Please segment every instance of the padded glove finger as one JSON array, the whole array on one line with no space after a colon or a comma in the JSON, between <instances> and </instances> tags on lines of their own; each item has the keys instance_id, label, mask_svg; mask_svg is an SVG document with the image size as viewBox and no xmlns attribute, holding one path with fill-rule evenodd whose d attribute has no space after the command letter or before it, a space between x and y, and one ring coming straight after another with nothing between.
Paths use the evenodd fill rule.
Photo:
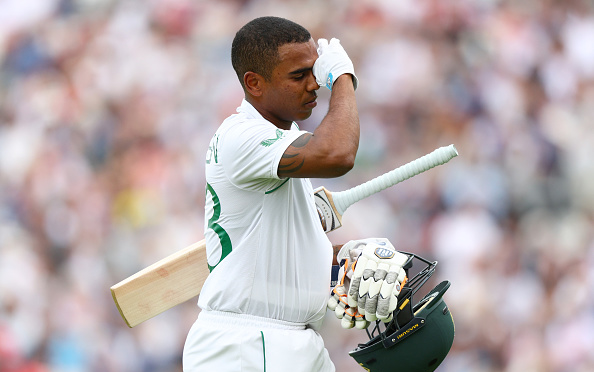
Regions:
<instances>
[{"instance_id":1,"label":"padded glove finger","mask_svg":"<svg viewBox=\"0 0 594 372\"><path fill-rule=\"evenodd\" d=\"M363 275L368 259L364 257L360 257L355 263L355 268L351 280L348 293L348 302L349 306L354 307L358 307L359 295L360 287Z\"/></svg>"},{"instance_id":2,"label":"padded glove finger","mask_svg":"<svg viewBox=\"0 0 594 372\"><path fill-rule=\"evenodd\" d=\"M333 288L331 297L329 299L327 304L328 308L334 312L336 317L341 320L341 326L346 329L353 328L354 326L361 327L365 325L359 320L363 317L357 312L357 307L349 307L347 299L347 289L350 285L350 281L349 277L355 267L355 263L351 264L349 258L341 261L342 265L339 271L339 276L340 280L338 285Z\"/></svg>"},{"instance_id":3,"label":"padded glove finger","mask_svg":"<svg viewBox=\"0 0 594 372\"><path fill-rule=\"evenodd\" d=\"M397 298L406 275L403 266L408 260L408 256L395 250L392 245L380 241L380 244L372 243L366 244L356 264L349 289L347 303L352 307L357 306L358 313L364 316L366 321L371 322L379 318L384 322L391 320L392 314L397 305ZM354 295L357 291L357 300L355 304Z\"/></svg>"},{"instance_id":4,"label":"padded glove finger","mask_svg":"<svg viewBox=\"0 0 594 372\"><path fill-rule=\"evenodd\" d=\"M349 329L354 327L356 322L357 313L356 308L351 308L347 306L345 310L344 315L341 319L341 324L342 328Z\"/></svg>"},{"instance_id":5,"label":"padded glove finger","mask_svg":"<svg viewBox=\"0 0 594 372\"><path fill-rule=\"evenodd\" d=\"M349 264L349 259L344 259L338 273L339 280L337 285L332 289L331 293L331 297L328 299L327 306L329 309L337 312L337 317L342 318L338 314L342 314L344 311L344 309L347 305L347 291L349 280L347 275L351 267ZM340 307L343 310L336 310Z\"/></svg>"},{"instance_id":6,"label":"padded glove finger","mask_svg":"<svg viewBox=\"0 0 594 372\"><path fill-rule=\"evenodd\" d=\"M318 41L318 49L317 47L318 56L322 56L322 55L328 46L329 45L328 40L324 38L320 38Z\"/></svg>"},{"instance_id":7,"label":"padded glove finger","mask_svg":"<svg viewBox=\"0 0 594 372\"><path fill-rule=\"evenodd\" d=\"M377 263L372 260L367 260L367 263L363 271L361 279L361 283L359 287L358 294L358 312L365 316L365 313L368 309L368 303L373 300L369 294L369 290L371 285L374 281L374 277L375 271L377 267ZM364 258L365 257L361 257L360 260ZM367 321L370 319L366 317Z\"/></svg>"},{"instance_id":8,"label":"padded glove finger","mask_svg":"<svg viewBox=\"0 0 594 372\"><path fill-rule=\"evenodd\" d=\"M384 248L395 252L395 248L386 238L369 238L360 240L352 240L343 245L336 257L342 264L339 270L339 284L333 289L331 297L328 301L328 308L334 311L336 317L341 319L341 327L350 328L366 329L371 322L365 316L368 301L370 301L369 310L371 319L375 319L377 311L378 302L382 293L382 284L389 272L390 265L382 261L381 271L376 275L379 259L375 254L362 255L368 245ZM397 307L397 298L395 298L396 303L392 304L388 301L388 309ZM369 295L370 289L375 298L372 301ZM320 45L322 49L326 46L323 41ZM387 296L388 299L395 296Z\"/></svg>"},{"instance_id":9,"label":"padded glove finger","mask_svg":"<svg viewBox=\"0 0 594 372\"><path fill-rule=\"evenodd\" d=\"M351 60L337 38L332 38L329 43L326 39L318 39L318 58L314 64L313 69L314 75L319 86L325 86L331 90L334 83L339 76L347 73L352 75L354 87L356 89L358 85L358 80L354 72L354 68Z\"/></svg>"},{"instance_id":10,"label":"padded glove finger","mask_svg":"<svg viewBox=\"0 0 594 372\"><path fill-rule=\"evenodd\" d=\"M382 320L384 322L388 322L392 319L392 314L396 308L398 301L398 296L400 293L402 285L406 282L406 275L404 271L401 267L397 267L397 271L389 271L387 274L381 289L378 301L376 314L378 319Z\"/></svg>"},{"instance_id":11,"label":"padded glove finger","mask_svg":"<svg viewBox=\"0 0 594 372\"><path fill-rule=\"evenodd\" d=\"M390 265L386 263L380 262L375 271L371 282L369 288L367 296L368 296L368 300L365 303L365 316L366 320L371 321L375 321L377 318L377 311L378 303L380 300L380 292L384 286L384 280L389 271Z\"/></svg>"},{"instance_id":12,"label":"padded glove finger","mask_svg":"<svg viewBox=\"0 0 594 372\"><path fill-rule=\"evenodd\" d=\"M365 319L365 317L360 314L358 314L358 315L355 322L355 328L360 329L367 329L370 324L370 322Z\"/></svg>"}]
</instances>

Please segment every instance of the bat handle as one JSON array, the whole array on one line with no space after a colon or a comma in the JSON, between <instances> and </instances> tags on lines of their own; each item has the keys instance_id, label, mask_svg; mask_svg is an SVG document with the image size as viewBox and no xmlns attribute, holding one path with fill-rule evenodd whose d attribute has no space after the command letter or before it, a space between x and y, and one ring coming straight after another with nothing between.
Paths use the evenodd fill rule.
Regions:
<instances>
[{"instance_id":1,"label":"bat handle","mask_svg":"<svg viewBox=\"0 0 594 372\"><path fill-rule=\"evenodd\" d=\"M349 206L367 197L430 169L438 165L444 164L459 154L453 144L448 146L439 148L430 153L408 163L362 184L341 192L334 192L332 195L335 206L338 212L342 215Z\"/></svg>"}]
</instances>

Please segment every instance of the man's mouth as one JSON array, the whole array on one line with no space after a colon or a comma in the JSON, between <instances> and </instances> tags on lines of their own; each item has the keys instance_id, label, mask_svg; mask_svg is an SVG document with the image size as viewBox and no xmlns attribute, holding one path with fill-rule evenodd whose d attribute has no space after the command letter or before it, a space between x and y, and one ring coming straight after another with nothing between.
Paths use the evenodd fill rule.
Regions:
<instances>
[{"instance_id":1,"label":"man's mouth","mask_svg":"<svg viewBox=\"0 0 594 372\"><path fill-rule=\"evenodd\" d=\"M317 97L314 97L314 98L306 103L305 106L308 107L312 108L317 106L317 102L316 101Z\"/></svg>"}]
</instances>

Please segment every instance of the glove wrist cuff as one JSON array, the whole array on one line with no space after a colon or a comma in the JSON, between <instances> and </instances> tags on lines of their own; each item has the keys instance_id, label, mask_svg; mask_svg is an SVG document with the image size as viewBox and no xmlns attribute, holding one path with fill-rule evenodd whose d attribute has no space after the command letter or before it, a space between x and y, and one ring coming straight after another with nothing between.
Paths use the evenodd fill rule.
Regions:
<instances>
[{"instance_id":1,"label":"glove wrist cuff","mask_svg":"<svg viewBox=\"0 0 594 372\"><path fill-rule=\"evenodd\" d=\"M331 271L331 285L330 283L331 288L333 288L339 284L339 277L340 265L333 265Z\"/></svg>"},{"instance_id":2,"label":"glove wrist cuff","mask_svg":"<svg viewBox=\"0 0 594 372\"><path fill-rule=\"evenodd\" d=\"M343 71L333 72L329 74L328 80L326 84L326 85L331 91L334 84L339 77L346 74L350 74L352 78L352 82L353 84L354 90L356 90L358 86L358 79L353 71L348 69L346 69Z\"/></svg>"}]
</instances>

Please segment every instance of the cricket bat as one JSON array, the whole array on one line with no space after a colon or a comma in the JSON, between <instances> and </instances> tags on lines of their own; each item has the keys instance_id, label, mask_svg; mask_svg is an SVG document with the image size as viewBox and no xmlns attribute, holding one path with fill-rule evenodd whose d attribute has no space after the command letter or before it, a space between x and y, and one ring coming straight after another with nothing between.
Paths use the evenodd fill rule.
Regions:
<instances>
[{"instance_id":1,"label":"cricket bat","mask_svg":"<svg viewBox=\"0 0 594 372\"><path fill-rule=\"evenodd\" d=\"M111 292L115 303L124 321L131 328L163 312L200 294L201 289L209 273L207 262L205 241L202 240L168 256L136 273L111 287ZM459 154L453 145L439 148L428 154L362 184L341 192L331 192L323 187L313 190L316 204L324 232L330 232L342 226L342 216L349 206L367 197L439 165L446 163Z\"/></svg>"}]
</instances>

